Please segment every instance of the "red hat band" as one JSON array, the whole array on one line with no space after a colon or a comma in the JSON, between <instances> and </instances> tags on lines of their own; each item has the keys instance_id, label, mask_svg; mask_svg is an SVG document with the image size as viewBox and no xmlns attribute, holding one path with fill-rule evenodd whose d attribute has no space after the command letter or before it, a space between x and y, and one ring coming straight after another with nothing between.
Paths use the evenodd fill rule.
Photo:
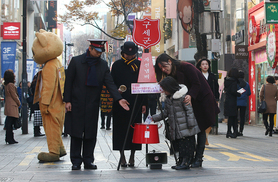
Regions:
<instances>
[{"instance_id":1,"label":"red hat band","mask_svg":"<svg viewBox=\"0 0 278 182\"><path fill-rule=\"evenodd\" d=\"M102 48L104 48L104 45L96 44L92 42L91 41L91 45L95 47Z\"/></svg>"}]
</instances>

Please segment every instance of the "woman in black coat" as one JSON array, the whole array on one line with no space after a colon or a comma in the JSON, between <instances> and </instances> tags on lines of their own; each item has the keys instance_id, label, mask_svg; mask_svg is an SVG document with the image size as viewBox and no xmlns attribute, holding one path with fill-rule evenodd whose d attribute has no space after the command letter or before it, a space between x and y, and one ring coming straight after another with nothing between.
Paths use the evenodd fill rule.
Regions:
<instances>
[{"instance_id":1,"label":"woman in black coat","mask_svg":"<svg viewBox=\"0 0 278 182\"><path fill-rule=\"evenodd\" d=\"M192 104L193 110L199 127L201 131L197 136L197 143L195 157L194 161L191 167L202 167L202 160L205 147L206 136L205 130L209 127L215 123L216 116L220 111L216 103L215 99L211 90L206 80L200 71L193 65L191 63L179 61L172 58L164 53L157 57L155 67L156 76L158 81L162 79L167 76L172 76L177 80L179 84L185 84L188 88L188 92L185 98L184 102Z\"/></svg>"},{"instance_id":2,"label":"woman in black coat","mask_svg":"<svg viewBox=\"0 0 278 182\"><path fill-rule=\"evenodd\" d=\"M131 83L137 83L138 79L139 72L140 66L140 61L136 59L135 54L137 53L138 47L132 42L128 41L121 47L122 51L122 58L118 60L113 64L111 72L114 82L119 89L121 85L126 86L126 92L120 92L123 98L127 100L129 103L130 110L128 111L124 110L118 103L114 102L113 105L113 150L118 150L121 152L127 131L129 124L130 119L133 107L135 107L134 114L132 119L132 123L142 123L142 113L144 114L146 110L147 99L145 95L139 95L135 106L135 102L136 96L137 95L131 94ZM134 160L135 150L141 150L141 144L136 144L132 143L133 134L133 130L134 129L130 128L124 150L131 150L131 154L129 159L129 163L127 164L124 153L121 158L121 167L127 167L127 165L134 168Z\"/></svg>"},{"instance_id":3,"label":"woman in black coat","mask_svg":"<svg viewBox=\"0 0 278 182\"><path fill-rule=\"evenodd\" d=\"M217 101L219 101L219 86L217 77L211 71L211 63L209 59L203 58L196 64L196 66L202 73L206 79L211 89L216 100Z\"/></svg>"},{"instance_id":4,"label":"woman in black coat","mask_svg":"<svg viewBox=\"0 0 278 182\"><path fill-rule=\"evenodd\" d=\"M236 138L237 136L237 97L239 97L242 95L241 94L237 92L237 84L239 83L238 78L238 69L236 68L232 68L228 73L224 80L224 91L226 95L226 97L224 103L224 115L227 116L228 116L228 125L226 137L227 138L231 137L232 138ZM231 132L231 128L233 125L233 129L234 133Z\"/></svg>"}]
</instances>

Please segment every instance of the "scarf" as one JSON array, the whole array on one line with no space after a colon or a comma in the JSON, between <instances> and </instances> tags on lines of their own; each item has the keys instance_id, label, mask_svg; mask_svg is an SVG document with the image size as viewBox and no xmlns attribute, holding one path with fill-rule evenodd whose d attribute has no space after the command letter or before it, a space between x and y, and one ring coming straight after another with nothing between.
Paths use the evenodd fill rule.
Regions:
<instances>
[{"instance_id":1,"label":"scarf","mask_svg":"<svg viewBox=\"0 0 278 182\"><path fill-rule=\"evenodd\" d=\"M98 83L97 75L96 73L96 69L95 65L100 62L100 57L91 57L89 53L89 50L87 50L87 52L86 61L89 67L87 71L87 76L86 83L84 83L88 86L99 86Z\"/></svg>"},{"instance_id":2,"label":"scarf","mask_svg":"<svg viewBox=\"0 0 278 182\"><path fill-rule=\"evenodd\" d=\"M135 63L134 61L137 59L135 58L131 60L129 60L125 59L122 55L121 57L124 61L124 63L126 63L129 67L130 65L130 67L132 71L133 72L137 72L138 68L138 67Z\"/></svg>"}]
</instances>

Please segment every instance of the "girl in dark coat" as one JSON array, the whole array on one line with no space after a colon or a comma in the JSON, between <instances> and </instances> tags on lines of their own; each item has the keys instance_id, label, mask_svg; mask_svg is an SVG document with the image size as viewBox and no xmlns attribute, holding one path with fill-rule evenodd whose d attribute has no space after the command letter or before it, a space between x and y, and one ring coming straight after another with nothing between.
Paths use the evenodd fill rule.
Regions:
<instances>
[{"instance_id":1,"label":"girl in dark coat","mask_svg":"<svg viewBox=\"0 0 278 182\"><path fill-rule=\"evenodd\" d=\"M194 161L191 167L202 167L202 160L205 147L206 137L205 130L209 127L215 123L215 119L216 115L220 112L212 92L206 80L200 71L193 65L191 63L179 61L172 58L164 53L157 57L155 67L156 76L158 81L167 76L168 75L173 77L177 80L179 84L183 84L187 86L188 90L188 93L183 101L192 105L193 109L199 127L201 131L197 136L197 143L195 157Z\"/></svg>"},{"instance_id":2,"label":"girl in dark coat","mask_svg":"<svg viewBox=\"0 0 278 182\"><path fill-rule=\"evenodd\" d=\"M236 138L237 136L237 97L239 97L242 95L241 94L237 92L238 77L238 69L236 68L232 68L228 73L224 80L224 91L226 95L226 97L224 103L224 115L227 116L228 116L228 125L226 137L227 138L231 137L232 138ZM233 126L234 133L231 132L231 127Z\"/></svg>"},{"instance_id":3,"label":"girl in dark coat","mask_svg":"<svg viewBox=\"0 0 278 182\"><path fill-rule=\"evenodd\" d=\"M130 119L133 108L135 106L134 114L132 119L132 123L142 123L142 113L144 114L146 110L147 100L145 95L138 95L137 103L134 106L136 95L131 94L131 83L137 83L138 79L139 72L140 66L140 61L136 59L135 54L137 53L138 47L132 42L128 41L121 47L122 51L122 58L118 60L113 64L111 72L114 82L119 89L123 84L126 88L126 92L120 92L123 98L129 102L130 111L125 111L118 103L114 102L113 105L113 150L118 150L121 152L127 131L129 124ZM134 160L135 150L141 150L141 144L136 144L132 143L133 133L133 129L130 129L128 135L124 150L131 150L131 154L129 160L129 164L127 164L124 153L121 157L121 167L127 167L127 165L134 168Z\"/></svg>"}]
</instances>

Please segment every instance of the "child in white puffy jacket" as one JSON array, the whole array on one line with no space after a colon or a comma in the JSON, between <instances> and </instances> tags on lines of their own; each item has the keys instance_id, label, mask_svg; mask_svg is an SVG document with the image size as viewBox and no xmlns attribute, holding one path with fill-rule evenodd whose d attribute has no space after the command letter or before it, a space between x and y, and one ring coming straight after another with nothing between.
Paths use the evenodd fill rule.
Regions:
<instances>
[{"instance_id":1,"label":"child in white puffy jacket","mask_svg":"<svg viewBox=\"0 0 278 182\"><path fill-rule=\"evenodd\" d=\"M157 114L152 116L152 118L155 122L163 119L163 114L166 119L168 117L169 128L171 140L176 142L178 145L179 158L179 162L176 166L171 167L176 170L185 169L189 169L190 162L194 155L195 147L195 134L200 132L197 122L194 115L192 106L189 104L183 102L185 97L188 90L185 85L179 85L177 81L172 77L168 76L159 83L163 90L166 95L165 104L165 108L163 113Z\"/></svg>"}]
</instances>

